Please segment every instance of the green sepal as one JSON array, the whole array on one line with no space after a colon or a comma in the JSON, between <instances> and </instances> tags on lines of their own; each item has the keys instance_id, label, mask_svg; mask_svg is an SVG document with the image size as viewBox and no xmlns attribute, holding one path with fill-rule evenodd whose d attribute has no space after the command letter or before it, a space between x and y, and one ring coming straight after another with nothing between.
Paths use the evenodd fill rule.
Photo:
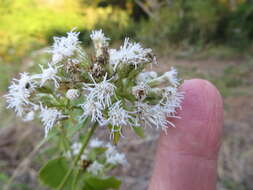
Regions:
<instances>
[{"instance_id":1,"label":"green sepal","mask_svg":"<svg viewBox=\"0 0 253 190\"><path fill-rule=\"evenodd\" d=\"M142 127L132 126L134 127L132 127L134 131L136 134L137 135L141 138L145 138L145 136L144 131Z\"/></svg>"}]
</instances>

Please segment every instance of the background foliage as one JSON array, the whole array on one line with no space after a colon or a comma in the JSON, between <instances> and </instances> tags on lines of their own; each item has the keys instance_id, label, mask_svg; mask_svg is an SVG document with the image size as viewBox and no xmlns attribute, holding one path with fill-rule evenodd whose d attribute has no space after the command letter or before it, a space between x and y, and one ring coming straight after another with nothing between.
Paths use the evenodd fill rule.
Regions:
<instances>
[{"instance_id":1,"label":"background foliage","mask_svg":"<svg viewBox=\"0 0 253 190\"><path fill-rule=\"evenodd\" d=\"M252 25L253 17L253 5L251 1L241 0L194 0L190 1L182 0L118 0L110 0L106 1L98 0L94 1L86 0L1 0L0 9L0 54L3 59L11 60L15 59L13 55L23 55L30 50L37 49L51 42L52 36L62 34L76 26L80 32L82 40L89 44L88 37L88 31L94 28L103 28L107 34L109 34L113 40L117 41L127 35L131 37L135 37L149 44L155 45L163 43L177 44L184 43L198 45L205 45L208 43L220 43L239 48L244 48L249 46L252 40L253 29Z\"/></svg>"}]
</instances>

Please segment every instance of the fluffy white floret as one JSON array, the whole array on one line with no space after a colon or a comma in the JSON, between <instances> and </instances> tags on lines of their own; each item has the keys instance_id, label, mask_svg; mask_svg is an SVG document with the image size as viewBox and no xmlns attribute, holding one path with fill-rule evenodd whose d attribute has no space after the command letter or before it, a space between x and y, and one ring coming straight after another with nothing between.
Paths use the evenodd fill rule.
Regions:
<instances>
[{"instance_id":1,"label":"fluffy white floret","mask_svg":"<svg viewBox=\"0 0 253 190\"><path fill-rule=\"evenodd\" d=\"M181 109L181 104L184 98L184 93L177 90L177 88L173 87L167 87L163 89L162 88L163 92L161 102L161 103L165 108L170 116L175 115L176 111L177 108Z\"/></svg>"},{"instance_id":2,"label":"fluffy white floret","mask_svg":"<svg viewBox=\"0 0 253 190\"><path fill-rule=\"evenodd\" d=\"M102 171L103 171L104 167L103 165L96 161L94 161L87 169L87 171L96 176L97 175Z\"/></svg>"},{"instance_id":3,"label":"fluffy white floret","mask_svg":"<svg viewBox=\"0 0 253 190\"><path fill-rule=\"evenodd\" d=\"M57 122L58 121L61 119L67 117L61 113L61 112L54 108L50 108L44 107L41 105L40 107L41 111L39 116L45 128L45 137L49 136L48 135L49 130L53 128L53 127Z\"/></svg>"},{"instance_id":4,"label":"fluffy white floret","mask_svg":"<svg viewBox=\"0 0 253 190\"><path fill-rule=\"evenodd\" d=\"M51 50L50 51L53 55L52 62L55 64L61 61L66 58L68 58L72 56L76 53L80 55L81 57L85 55L84 54L81 50L80 46L80 42L78 39L79 32L74 32L74 28L72 31L68 32L66 37L54 37L54 43Z\"/></svg>"},{"instance_id":5,"label":"fluffy white floret","mask_svg":"<svg viewBox=\"0 0 253 190\"><path fill-rule=\"evenodd\" d=\"M52 81L54 82L55 89L56 88L60 87L59 86L58 80L59 82L61 79L58 75L57 77L58 69L61 67L59 66L54 66L50 64L48 64L48 68L44 68L41 64L40 67L42 71L42 73L40 74L35 75L35 78L41 79L40 84L41 87L45 85L46 82L51 80Z\"/></svg>"},{"instance_id":6,"label":"fluffy white floret","mask_svg":"<svg viewBox=\"0 0 253 190\"><path fill-rule=\"evenodd\" d=\"M105 36L103 32L101 31L103 30L93 30L90 36L91 40L92 39L94 46L96 54L97 57L101 56L103 53L103 48L107 46L108 46L108 42L110 39L106 37Z\"/></svg>"},{"instance_id":7,"label":"fluffy white floret","mask_svg":"<svg viewBox=\"0 0 253 190\"><path fill-rule=\"evenodd\" d=\"M103 146L104 142L99 140L100 139L94 138L96 139L92 139L90 142L89 146L92 148L97 148Z\"/></svg>"},{"instance_id":8,"label":"fluffy white floret","mask_svg":"<svg viewBox=\"0 0 253 190\"><path fill-rule=\"evenodd\" d=\"M116 154L107 157L107 162L111 164L115 165L119 164L124 165L127 163L125 156L125 154L121 153L114 153Z\"/></svg>"},{"instance_id":9,"label":"fluffy white floret","mask_svg":"<svg viewBox=\"0 0 253 190\"><path fill-rule=\"evenodd\" d=\"M161 129L165 131L166 132L167 127L171 125L173 127L175 127L175 125L169 121L167 119L167 114L168 114L167 110L163 107L159 105L156 105L152 106L145 103L140 103L140 101L137 105L138 113L140 117L140 124L144 123L144 126L154 127L154 125L157 129Z\"/></svg>"},{"instance_id":10,"label":"fluffy white floret","mask_svg":"<svg viewBox=\"0 0 253 190\"><path fill-rule=\"evenodd\" d=\"M112 105L109 109L108 115L108 119L105 122L105 124L110 124L112 125L112 129L111 132L117 132L117 131L121 132L121 127L124 126L132 126L133 124L134 117L131 116L128 111L125 110L121 105L121 101L118 101Z\"/></svg>"},{"instance_id":11,"label":"fluffy white floret","mask_svg":"<svg viewBox=\"0 0 253 190\"><path fill-rule=\"evenodd\" d=\"M82 104L80 104L80 105L84 112L83 113L80 118L82 119L86 119L89 116L91 116L91 121L94 122L98 122L99 124L103 124L103 120L104 121L102 110L103 112L103 105L98 102L92 100L88 100Z\"/></svg>"},{"instance_id":12,"label":"fluffy white floret","mask_svg":"<svg viewBox=\"0 0 253 190\"><path fill-rule=\"evenodd\" d=\"M29 98L32 92L35 90L36 84L33 80L33 77L29 75L26 73L21 73L20 75L20 79L13 79L12 83L9 87L9 93L4 96L6 99L7 104L7 108L15 109L14 110L17 115L21 117L25 112L30 111L30 107L34 105L32 102L30 102Z\"/></svg>"},{"instance_id":13,"label":"fluffy white floret","mask_svg":"<svg viewBox=\"0 0 253 190\"><path fill-rule=\"evenodd\" d=\"M152 86L158 86L163 83L168 83L172 86L174 87L178 87L180 83L180 81L177 77L177 71L176 69L172 67L170 71L166 72L162 75L158 77L148 81L148 85L149 84Z\"/></svg>"},{"instance_id":14,"label":"fluffy white floret","mask_svg":"<svg viewBox=\"0 0 253 190\"><path fill-rule=\"evenodd\" d=\"M119 64L131 64L135 66L135 69L141 63L149 61L148 54L149 54L153 51L150 49L148 49L142 48L140 44L135 42L133 43L129 42L129 38L126 38L124 42L123 46L121 46L119 50L111 49L109 52L110 59L109 61L112 66L113 66L114 70L118 67Z\"/></svg>"},{"instance_id":15,"label":"fluffy white floret","mask_svg":"<svg viewBox=\"0 0 253 190\"><path fill-rule=\"evenodd\" d=\"M99 83L96 82L91 75L90 75L93 81L93 84L84 84L84 90L89 92L88 96L87 97L87 101L95 101L100 103L104 108L110 106L111 104L111 97L115 95L115 92L116 86L108 81L111 79L107 80L107 75L105 75L103 81Z\"/></svg>"},{"instance_id":16,"label":"fluffy white floret","mask_svg":"<svg viewBox=\"0 0 253 190\"><path fill-rule=\"evenodd\" d=\"M165 77L167 77L167 80L173 85L171 86L177 87L180 83L179 84L179 79L177 77L177 71L176 69L172 67L171 70L165 73L164 74Z\"/></svg>"},{"instance_id":17,"label":"fluffy white floret","mask_svg":"<svg viewBox=\"0 0 253 190\"><path fill-rule=\"evenodd\" d=\"M137 83L144 83L142 82L146 83L151 80L155 78L157 78L157 73L153 71L147 71L149 72L144 72L140 73L137 77Z\"/></svg>"},{"instance_id":18,"label":"fluffy white floret","mask_svg":"<svg viewBox=\"0 0 253 190\"><path fill-rule=\"evenodd\" d=\"M113 165L115 165L119 164L123 165L127 164L127 161L125 155L123 153L119 153L116 149L115 147L110 144L108 144L107 147L108 148L106 152L105 151L107 164L108 163L109 163Z\"/></svg>"}]
</instances>

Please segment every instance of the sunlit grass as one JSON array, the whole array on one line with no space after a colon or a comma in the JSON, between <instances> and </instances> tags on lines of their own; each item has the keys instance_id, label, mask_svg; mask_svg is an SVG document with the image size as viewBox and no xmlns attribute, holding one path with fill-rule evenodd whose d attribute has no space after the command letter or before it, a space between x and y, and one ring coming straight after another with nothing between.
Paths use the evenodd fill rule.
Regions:
<instances>
[{"instance_id":1,"label":"sunlit grass","mask_svg":"<svg viewBox=\"0 0 253 190\"><path fill-rule=\"evenodd\" d=\"M49 42L46 40L52 37L50 36L54 36L54 32L58 31L65 32L70 30L75 27L77 27L79 31L90 30L98 24L109 22L117 23L118 29L126 27L129 22L129 15L125 12L118 9L114 9L110 6L103 8L82 5L78 0L68 1L70 0L60 1L56 1L56 3L49 3L53 1L39 0L41 1L29 0L15 0L11 3L2 3L3 7L0 10L0 56L6 60L13 60L13 53L16 56L22 56L29 50L45 46Z\"/></svg>"}]
</instances>

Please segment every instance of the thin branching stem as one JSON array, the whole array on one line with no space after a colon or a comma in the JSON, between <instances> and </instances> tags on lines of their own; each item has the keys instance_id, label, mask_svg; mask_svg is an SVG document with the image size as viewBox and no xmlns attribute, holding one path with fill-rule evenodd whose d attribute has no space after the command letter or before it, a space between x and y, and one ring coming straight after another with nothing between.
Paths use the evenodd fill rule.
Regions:
<instances>
[{"instance_id":1,"label":"thin branching stem","mask_svg":"<svg viewBox=\"0 0 253 190\"><path fill-rule=\"evenodd\" d=\"M72 165L63 179L61 183L57 188L57 190L62 190L68 179L72 173L75 167L78 163L82 155L90 140L97 126L97 123L94 123L91 128L89 128L85 137L83 141L82 147L81 148Z\"/></svg>"}]
</instances>

